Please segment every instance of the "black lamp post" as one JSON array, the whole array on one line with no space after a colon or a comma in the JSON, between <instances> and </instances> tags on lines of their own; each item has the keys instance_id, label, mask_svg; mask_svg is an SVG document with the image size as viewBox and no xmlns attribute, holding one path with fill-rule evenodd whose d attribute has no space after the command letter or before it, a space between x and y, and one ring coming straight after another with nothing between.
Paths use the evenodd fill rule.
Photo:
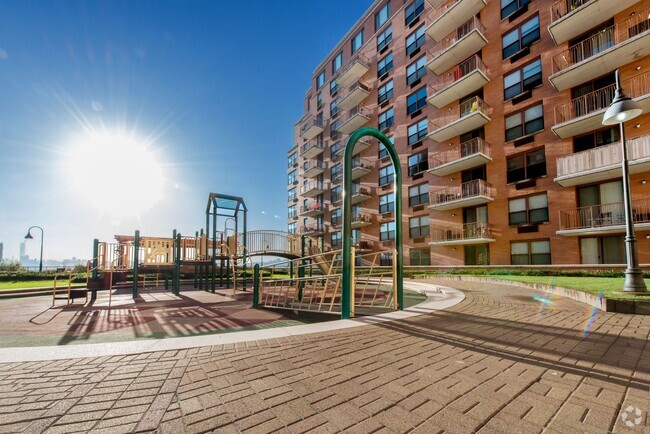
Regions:
<instances>
[{"instance_id":1,"label":"black lamp post","mask_svg":"<svg viewBox=\"0 0 650 434\"><path fill-rule=\"evenodd\" d=\"M625 273L624 292L646 292L647 288L643 278L643 274L639 267L637 240L634 233L634 225L630 192L630 184L627 149L625 136L624 123L640 115L643 111L638 103L625 94L621 86L620 71L616 69L616 87L614 99L605 113L602 121L602 125L612 125L619 124L622 150L622 176L626 234L625 238L627 267Z\"/></svg>"},{"instance_id":2,"label":"black lamp post","mask_svg":"<svg viewBox=\"0 0 650 434\"><path fill-rule=\"evenodd\" d=\"M40 229L41 233L40 253L39 268L39 272L42 272L43 264L43 239L44 233L43 229L39 226L31 226L28 230L28 231L27 235L23 238L28 239L33 239L33 237L31 234L31 229L35 228Z\"/></svg>"}]
</instances>

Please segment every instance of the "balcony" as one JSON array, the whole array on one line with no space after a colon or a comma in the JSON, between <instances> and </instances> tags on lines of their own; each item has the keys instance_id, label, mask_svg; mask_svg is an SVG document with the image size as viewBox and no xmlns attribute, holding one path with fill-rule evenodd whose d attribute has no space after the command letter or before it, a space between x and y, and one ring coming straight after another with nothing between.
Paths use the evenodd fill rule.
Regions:
<instances>
[{"instance_id":1,"label":"balcony","mask_svg":"<svg viewBox=\"0 0 650 434\"><path fill-rule=\"evenodd\" d=\"M305 178L312 178L318 176L324 172L324 163L321 161L313 160L309 160L302 166L300 171L302 176Z\"/></svg>"},{"instance_id":2,"label":"balcony","mask_svg":"<svg viewBox=\"0 0 650 434\"><path fill-rule=\"evenodd\" d=\"M351 172L352 178L350 179L354 180L358 179L367 174L371 172L373 168L373 164L369 160L361 158L356 158L352 160L352 170Z\"/></svg>"},{"instance_id":3,"label":"balcony","mask_svg":"<svg viewBox=\"0 0 650 434\"><path fill-rule=\"evenodd\" d=\"M300 136L306 140L310 140L314 138L318 135L323 132L324 128L323 124L323 120L317 117L313 116L306 120L302 125L300 129Z\"/></svg>"},{"instance_id":4,"label":"balcony","mask_svg":"<svg viewBox=\"0 0 650 434\"><path fill-rule=\"evenodd\" d=\"M446 0L427 0L427 1L430 5L433 8L437 8L441 6Z\"/></svg>"},{"instance_id":5,"label":"balcony","mask_svg":"<svg viewBox=\"0 0 650 434\"><path fill-rule=\"evenodd\" d=\"M360 53L356 53L347 66L336 80L338 85L342 87L346 87L350 86L368 72L370 68L370 63L369 59Z\"/></svg>"},{"instance_id":6,"label":"balcony","mask_svg":"<svg viewBox=\"0 0 650 434\"><path fill-rule=\"evenodd\" d=\"M342 119L342 122L338 129L338 131L344 134L351 134L358 129L363 126L367 124L370 120L370 110L358 106L348 111Z\"/></svg>"},{"instance_id":7,"label":"balcony","mask_svg":"<svg viewBox=\"0 0 650 434\"><path fill-rule=\"evenodd\" d=\"M565 156L557 159L557 177L553 180L563 187L588 184L614 178L620 178L622 174L621 164L622 160L622 151L620 142L607 145ZM650 135L626 140L627 145L629 165L629 170L632 174L650 171Z\"/></svg>"},{"instance_id":8,"label":"balcony","mask_svg":"<svg viewBox=\"0 0 650 434\"><path fill-rule=\"evenodd\" d=\"M650 55L650 26L648 22L648 9L604 29L597 34L557 54L553 59L553 73L548 79L558 91L563 91L603 75L629 63Z\"/></svg>"},{"instance_id":9,"label":"balcony","mask_svg":"<svg viewBox=\"0 0 650 434\"><path fill-rule=\"evenodd\" d=\"M449 246L458 245L467 245L491 243L495 241L492 235L490 226L486 223L482 222L470 223L432 230L430 245L435 246L445 245Z\"/></svg>"},{"instance_id":10,"label":"balcony","mask_svg":"<svg viewBox=\"0 0 650 434\"><path fill-rule=\"evenodd\" d=\"M436 119L436 124L431 123L433 129L428 135L429 138L439 143L473 130L478 128L486 124L491 120L488 115L489 107L482 99L477 96L470 99L456 106L451 107L442 115Z\"/></svg>"},{"instance_id":11,"label":"balcony","mask_svg":"<svg viewBox=\"0 0 650 434\"><path fill-rule=\"evenodd\" d=\"M430 53L431 59L427 64L427 68L439 76L453 67L459 64L472 55L476 53L488 43L487 38L485 36L485 29L476 17L472 18L450 33L441 41L438 43Z\"/></svg>"},{"instance_id":12,"label":"balcony","mask_svg":"<svg viewBox=\"0 0 650 434\"><path fill-rule=\"evenodd\" d=\"M489 203L494 201L494 199L491 186L482 180L474 180L454 187L450 187L430 193L430 203L428 208L440 211L449 210L478 205Z\"/></svg>"},{"instance_id":13,"label":"balcony","mask_svg":"<svg viewBox=\"0 0 650 434\"><path fill-rule=\"evenodd\" d=\"M430 156L429 167L428 173L438 176L444 176L464 170L480 166L492 160L490 156L490 145L481 138L475 138L460 144L459 147Z\"/></svg>"},{"instance_id":14,"label":"balcony","mask_svg":"<svg viewBox=\"0 0 650 434\"><path fill-rule=\"evenodd\" d=\"M325 187L323 183L313 180L301 186L301 195L304 197L311 198L317 196L325 191Z\"/></svg>"},{"instance_id":15,"label":"balcony","mask_svg":"<svg viewBox=\"0 0 650 434\"><path fill-rule=\"evenodd\" d=\"M615 84L605 87L579 97L569 102L555 107L555 125L551 128L558 138L563 139L586 133L597 129L602 128L602 117L614 98ZM646 114L650 108L650 71L623 81L622 86L628 95L637 100Z\"/></svg>"},{"instance_id":16,"label":"balcony","mask_svg":"<svg viewBox=\"0 0 650 434\"><path fill-rule=\"evenodd\" d=\"M312 200L306 205L301 206L300 211L301 216L306 217L312 217L323 214L327 209L326 205L324 205L316 200Z\"/></svg>"},{"instance_id":17,"label":"balcony","mask_svg":"<svg viewBox=\"0 0 650 434\"><path fill-rule=\"evenodd\" d=\"M427 28L426 32L434 41L439 42L447 35L454 31L465 22L476 15L486 4L486 0L449 0L438 8L430 15L431 23Z\"/></svg>"},{"instance_id":18,"label":"balcony","mask_svg":"<svg viewBox=\"0 0 650 434\"><path fill-rule=\"evenodd\" d=\"M625 233L625 214L623 201L615 203L602 204L566 210L559 212L560 222L560 229L555 233L565 236L601 235ZM642 199L640 200L632 200L632 213L635 229L638 231L650 231L650 199Z\"/></svg>"},{"instance_id":19,"label":"balcony","mask_svg":"<svg viewBox=\"0 0 650 434\"><path fill-rule=\"evenodd\" d=\"M352 240L352 244L355 249L357 253L367 252L372 250L372 242L367 240L358 240L353 238Z\"/></svg>"},{"instance_id":20,"label":"balcony","mask_svg":"<svg viewBox=\"0 0 650 434\"><path fill-rule=\"evenodd\" d=\"M353 186L352 191L351 202L353 205L358 204L367 200L371 197L369 189L368 189L364 187L357 187Z\"/></svg>"},{"instance_id":21,"label":"balcony","mask_svg":"<svg viewBox=\"0 0 650 434\"><path fill-rule=\"evenodd\" d=\"M349 110L355 107L361 103L370 93L372 89L366 84L362 82L358 81L349 87L345 96L337 103L337 107L344 110Z\"/></svg>"},{"instance_id":22,"label":"balcony","mask_svg":"<svg viewBox=\"0 0 650 434\"><path fill-rule=\"evenodd\" d=\"M556 44L559 45L584 33L589 30L596 24L604 22L615 16L615 15L639 2L640 0L566 0L561 0L554 3L551 7L551 15L552 23L549 25L548 30Z\"/></svg>"},{"instance_id":23,"label":"balcony","mask_svg":"<svg viewBox=\"0 0 650 434\"><path fill-rule=\"evenodd\" d=\"M430 86L431 90L429 98L426 101L437 108L441 108L478 90L489 83L488 72L486 67L478 56L476 55L465 61L449 72L444 74L434 85Z\"/></svg>"},{"instance_id":24,"label":"balcony","mask_svg":"<svg viewBox=\"0 0 650 434\"><path fill-rule=\"evenodd\" d=\"M352 215L351 228L356 229L372 225L372 218L370 214L366 213L359 212Z\"/></svg>"},{"instance_id":25,"label":"balcony","mask_svg":"<svg viewBox=\"0 0 650 434\"><path fill-rule=\"evenodd\" d=\"M325 229L324 225L320 224L321 225L316 224L312 225L301 226L299 231L301 235L312 236L317 236L322 235L325 233Z\"/></svg>"},{"instance_id":26,"label":"balcony","mask_svg":"<svg viewBox=\"0 0 650 434\"><path fill-rule=\"evenodd\" d=\"M300 156L306 159L314 158L324 152L324 148L323 143L316 140L311 140L301 146Z\"/></svg>"},{"instance_id":27,"label":"balcony","mask_svg":"<svg viewBox=\"0 0 650 434\"><path fill-rule=\"evenodd\" d=\"M367 138L363 138L356 142L353 152L353 156L357 156L367 149L372 145ZM338 161L342 159L344 151L344 148L342 148L332 157L332 161Z\"/></svg>"}]
</instances>

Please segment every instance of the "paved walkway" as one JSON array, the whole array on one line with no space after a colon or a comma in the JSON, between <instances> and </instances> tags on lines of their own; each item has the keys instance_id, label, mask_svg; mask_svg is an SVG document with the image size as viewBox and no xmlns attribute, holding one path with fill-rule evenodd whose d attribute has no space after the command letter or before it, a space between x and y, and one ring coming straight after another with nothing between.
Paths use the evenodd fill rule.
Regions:
<instances>
[{"instance_id":1,"label":"paved walkway","mask_svg":"<svg viewBox=\"0 0 650 434\"><path fill-rule=\"evenodd\" d=\"M399 321L335 331L251 342L121 356L6 364L0 366L0 431L55 432L195 432L338 432L462 432L503 433L650 432L647 412L650 408L650 350L647 341L650 330L650 317L594 312L587 306L568 299L534 297L529 289L461 282L453 284L467 293L464 301L449 309Z\"/></svg>"}]
</instances>

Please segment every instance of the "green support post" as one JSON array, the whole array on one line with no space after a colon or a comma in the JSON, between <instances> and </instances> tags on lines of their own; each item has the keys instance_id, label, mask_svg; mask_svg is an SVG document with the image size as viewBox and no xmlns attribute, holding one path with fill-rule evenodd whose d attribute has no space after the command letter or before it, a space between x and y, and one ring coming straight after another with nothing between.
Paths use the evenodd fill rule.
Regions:
<instances>
[{"instance_id":1,"label":"green support post","mask_svg":"<svg viewBox=\"0 0 650 434\"><path fill-rule=\"evenodd\" d=\"M358 140L365 136L371 136L377 138L385 147L391 159L394 169L394 184L396 236L395 241L395 246L397 253L397 275L392 277L397 280L397 292L398 306L400 310L404 308L403 299L403 265L402 260L403 256L402 237L402 173L398 155L394 146L383 133L374 128L365 127L357 130L351 135L344 150L343 163L344 167L343 174L343 208L342 212L343 224L342 242L343 240L342 290L341 318L346 319L350 318L351 309L350 298L353 277L351 269L351 259L350 254L352 247L351 213L352 207L351 199L352 185L352 164L353 150Z\"/></svg>"},{"instance_id":2,"label":"green support post","mask_svg":"<svg viewBox=\"0 0 650 434\"><path fill-rule=\"evenodd\" d=\"M139 257L140 235L139 230L136 230L134 240L134 254L133 275L132 294L132 298L135 300L138 296L138 279Z\"/></svg>"},{"instance_id":3,"label":"green support post","mask_svg":"<svg viewBox=\"0 0 650 434\"><path fill-rule=\"evenodd\" d=\"M98 273L97 266L98 268L99 245L99 240L94 238L93 243L93 252L91 264L92 269L91 274L92 280L95 281L98 279ZM94 286L91 290L91 303L95 302L97 298L97 290Z\"/></svg>"},{"instance_id":4,"label":"green support post","mask_svg":"<svg viewBox=\"0 0 650 434\"><path fill-rule=\"evenodd\" d=\"M255 264L254 266L253 281L253 308L257 308L259 304L259 296L260 274L260 269L259 264Z\"/></svg>"},{"instance_id":5,"label":"green support post","mask_svg":"<svg viewBox=\"0 0 650 434\"><path fill-rule=\"evenodd\" d=\"M194 279L194 288L196 289L198 286L198 265L196 261L197 259L195 254L194 273L193 277ZM195 238L198 239L199 239L199 233L197 230L195 233ZM196 244L195 246L195 253L196 251Z\"/></svg>"},{"instance_id":6,"label":"green support post","mask_svg":"<svg viewBox=\"0 0 650 434\"><path fill-rule=\"evenodd\" d=\"M179 232L176 236L176 264L176 274L177 276L176 281L176 285L174 289L174 295L178 296L180 293L180 283L181 261L181 240L182 238Z\"/></svg>"},{"instance_id":7,"label":"green support post","mask_svg":"<svg viewBox=\"0 0 650 434\"><path fill-rule=\"evenodd\" d=\"M211 274L211 292L214 294L216 290L216 264L214 258L211 261L211 268L210 266ZM217 244L216 240L217 232L217 220L215 215L213 219L213 234L212 238L213 252L213 256L216 257L216 252ZM207 288L207 283L206 286Z\"/></svg>"},{"instance_id":8,"label":"green support post","mask_svg":"<svg viewBox=\"0 0 650 434\"><path fill-rule=\"evenodd\" d=\"M246 237L247 227L246 216L247 212L248 211L244 210L243 233L243 265L242 269L243 281L243 290L246 291L246 257L248 252L247 251L247 242Z\"/></svg>"},{"instance_id":9,"label":"green support post","mask_svg":"<svg viewBox=\"0 0 650 434\"><path fill-rule=\"evenodd\" d=\"M166 272L164 277L165 279L165 290L169 290L169 274L167 273Z\"/></svg>"}]
</instances>

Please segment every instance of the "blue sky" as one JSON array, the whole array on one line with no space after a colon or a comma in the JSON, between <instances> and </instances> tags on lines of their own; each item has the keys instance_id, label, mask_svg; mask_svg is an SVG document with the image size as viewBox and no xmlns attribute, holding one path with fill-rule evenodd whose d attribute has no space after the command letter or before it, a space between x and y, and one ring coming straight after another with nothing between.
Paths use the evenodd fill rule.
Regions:
<instances>
[{"instance_id":1,"label":"blue sky","mask_svg":"<svg viewBox=\"0 0 650 434\"><path fill-rule=\"evenodd\" d=\"M243 196L249 209L249 227L256 229L286 229L286 153L293 140L293 124L303 113L303 99L315 67L369 6L371 0L204 1L0 1L0 222L0 242L4 242L5 258L17 257L19 246L29 226L38 224L45 229L44 258L90 257L93 237L111 241L113 234L130 234L138 227L143 235L169 236L174 228L189 235L204 223L206 199L210 191ZM146 149L160 168L162 179L143 178L138 162L106 159L102 153L79 153L97 137L124 137ZM134 192L140 197L160 195L161 199L142 210L127 206ZM38 255L38 236L26 248L32 258Z\"/></svg>"}]
</instances>

